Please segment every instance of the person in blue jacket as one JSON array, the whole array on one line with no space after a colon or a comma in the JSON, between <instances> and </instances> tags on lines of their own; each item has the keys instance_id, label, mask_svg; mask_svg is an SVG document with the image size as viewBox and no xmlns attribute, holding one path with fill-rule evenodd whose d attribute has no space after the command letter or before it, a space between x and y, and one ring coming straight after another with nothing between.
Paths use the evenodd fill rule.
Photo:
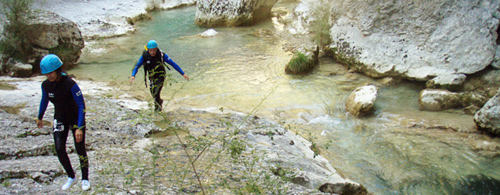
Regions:
<instances>
[{"instance_id":1,"label":"person in blue jacket","mask_svg":"<svg viewBox=\"0 0 500 195\"><path fill-rule=\"evenodd\" d=\"M62 186L62 190L67 190L76 182L75 173L72 167L66 151L66 142L69 132L72 132L76 150L79 158L82 175L82 190L90 190L90 183L88 179L88 173L89 163L85 146L85 105L82 93L76 82L61 71L62 62L58 56L53 54L48 54L41 60L40 65L41 72L48 78L41 84L42 92L42 96L39 109L38 119L36 123L39 128L43 127L42 119L47 108L49 101L54 105L55 110L54 115L53 134L57 155L60 162L68 175L68 181Z\"/></svg>"},{"instance_id":2,"label":"person in blue jacket","mask_svg":"<svg viewBox=\"0 0 500 195\"><path fill-rule=\"evenodd\" d=\"M184 72L169 56L158 49L156 40L150 40L147 44L147 51L144 51L142 55L139 59L134 67L130 80L131 84L135 79L135 76L139 68L144 65L144 71L148 76L150 87L150 91L154 99L155 105L155 111L161 111L163 101L160 94L164 84L166 71L165 68L166 67L165 62L169 64L187 80L189 80L189 78Z\"/></svg>"}]
</instances>

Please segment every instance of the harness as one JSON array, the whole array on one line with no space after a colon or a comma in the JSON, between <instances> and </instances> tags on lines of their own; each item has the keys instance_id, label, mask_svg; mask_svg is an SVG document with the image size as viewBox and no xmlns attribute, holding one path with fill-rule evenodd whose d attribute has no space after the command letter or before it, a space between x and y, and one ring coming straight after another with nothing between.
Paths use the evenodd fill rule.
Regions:
<instances>
[{"instance_id":1,"label":"harness","mask_svg":"<svg viewBox=\"0 0 500 195\"><path fill-rule=\"evenodd\" d=\"M151 56L147 50L145 51L144 51L142 56L143 56L144 61L143 65L144 71L144 81L147 88L147 83L146 78L148 77L149 71L154 70L157 68L157 65L152 65L152 63L148 64L147 65L147 61L154 61L156 56ZM167 68L169 71L171 70L166 64L164 61L164 53L160 50L158 49L157 53L158 51L160 54L160 65ZM150 67L147 67L148 66Z\"/></svg>"}]
</instances>

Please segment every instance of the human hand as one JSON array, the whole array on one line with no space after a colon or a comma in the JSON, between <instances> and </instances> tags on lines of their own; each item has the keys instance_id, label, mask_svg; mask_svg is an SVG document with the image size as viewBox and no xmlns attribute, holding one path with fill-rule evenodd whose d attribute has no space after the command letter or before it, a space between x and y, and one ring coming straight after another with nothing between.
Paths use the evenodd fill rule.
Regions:
<instances>
[{"instance_id":1,"label":"human hand","mask_svg":"<svg viewBox=\"0 0 500 195\"><path fill-rule=\"evenodd\" d=\"M78 128L75 132L75 134L76 142L79 143L83 140L83 130L79 129Z\"/></svg>"},{"instance_id":2,"label":"human hand","mask_svg":"<svg viewBox=\"0 0 500 195\"><path fill-rule=\"evenodd\" d=\"M36 122L38 128L42 128L43 126L43 121L39 119L37 119Z\"/></svg>"},{"instance_id":3,"label":"human hand","mask_svg":"<svg viewBox=\"0 0 500 195\"><path fill-rule=\"evenodd\" d=\"M130 83L133 83L135 79L135 76L131 76L130 81Z\"/></svg>"},{"instance_id":4,"label":"human hand","mask_svg":"<svg viewBox=\"0 0 500 195\"><path fill-rule=\"evenodd\" d=\"M184 79L189 81L189 77L185 74L183 75Z\"/></svg>"}]
</instances>

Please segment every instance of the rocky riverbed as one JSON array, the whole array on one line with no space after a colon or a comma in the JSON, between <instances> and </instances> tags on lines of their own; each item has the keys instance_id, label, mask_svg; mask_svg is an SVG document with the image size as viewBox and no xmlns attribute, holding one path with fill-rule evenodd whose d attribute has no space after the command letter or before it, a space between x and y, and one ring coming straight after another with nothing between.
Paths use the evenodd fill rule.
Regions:
<instances>
[{"instance_id":1,"label":"rocky riverbed","mask_svg":"<svg viewBox=\"0 0 500 195\"><path fill-rule=\"evenodd\" d=\"M346 191L366 193L364 187L345 179L318 153L313 144L278 124L255 116L220 109L210 110L195 110L183 108L168 113L154 114L148 108L148 102L141 101L125 96L111 99L117 92L108 84L81 80L77 81L84 94L86 105L87 133L86 144L89 156L90 168L91 193L134 194L172 194L195 193L223 194L268 192L275 193L310 194L323 194L318 190L320 186L323 191L340 193ZM53 108L50 104L45 116L45 128L38 129L35 124L41 94L40 85L45 78L41 76L23 79L7 77L0 77L0 119L1 123L0 172L0 194L61 194L60 188L67 178L55 154L50 122L53 115ZM35 4L35 8L54 12L76 23L81 30L88 46L90 38L119 36L134 30L130 24L134 17L146 14L146 10L157 8L166 9L186 4L191 4L195 1L169 1L161 3L142 1L124 1L119 4L109 0L91 1L56 1ZM79 178L78 161L74 149L72 139L68 139L68 152ZM71 194L82 192L77 185L67 192ZM83 8L80 12L73 11L75 7Z\"/></svg>"},{"instance_id":2,"label":"rocky riverbed","mask_svg":"<svg viewBox=\"0 0 500 195\"><path fill-rule=\"evenodd\" d=\"M232 112L223 109L203 110L196 110L185 108L162 114L154 114L147 110L148 102L139 101L126 96L119 96L117 100L108 97L116 97L117 92L107 84L77 80L84 92L87 105L88 134L87 141L91 165L90 179L93 186L92 193L143 194L162 193L166 194L185 193L233 194L240 192L285 192L295 194L321 194L318 188L330 190L338 193L353 186L356 192L366 193L362 187L343 178L318 152L315 144L303 139L279 124L256 116ZM50 124L53 108L49 107L46 117L46 127L42 129L35 128L35 119L40 98L40 84L44 77L35 77L28 79L20 79L1 77L0 113L2 144L0 151L0 194L61 194L59 190L66 177L54 153ZM134 30L129 18L146 13L145 9L153 9L145 1L127 0L117 5L111 0L87 1L74 0L68 1L55 0L40 4L40 8L53 11L77 23L86 39L86 48L91 50L91 41L87 38L119 36ZM499 140L483 134L474 127L462 129L438 125L407 124L407 128L420 128L442 132L449 132L462 136L465 143L478 152L493 158L498 156ZM75 170L78 164L71 139L67 142ZM77 193L82 192L77 185L69 193ZM74 12L73 7L85 8L84 11ZM177 2L194 3L190 0ZM488 83L479 86L492 86ZM166 4L174 1L162 1ZM492 87L496 93L498 87ZM195 162L193 167L189 162Z\"/></svg>"},{"instance_id":3,"label":"rocky riverbed","mask_svg":"<svg viewBox=\"0 0 500 195\"><path fill-rule=\"evenodd\" d=\"M365 193L365 188L343 178L322 156L315 152L313 144L278 124L258 117L224 110L195 110L184 108L168 113L152 113L147 107L147 102L138 101L133 104L142 103L143 108L129 108L131 100L106 98L106 94L115 93L112 88L103 83L89 81L77 80L84 94L87 110L87 135L86 142L90 163L90 179L93 193L142 194L202 193L231 194L239 192L260 192L304 194L323 194L317 189L323 185L323 190L345 190L349 189ZM0 104L1 133L0 162L0 194L61 194L60 188L66 179L66 175L58 161L54 151L50 120L53 114L53 108L49 107L44 119L46 126L38 130L35 124L40 98L40 85L44 78L40 76L27 79L1 77ZM74 169L78 170L78 162L72 142L69 138L67 144ZM74 186L68 193L81 193L79 186Z\"/></svg>"}]
</instances>

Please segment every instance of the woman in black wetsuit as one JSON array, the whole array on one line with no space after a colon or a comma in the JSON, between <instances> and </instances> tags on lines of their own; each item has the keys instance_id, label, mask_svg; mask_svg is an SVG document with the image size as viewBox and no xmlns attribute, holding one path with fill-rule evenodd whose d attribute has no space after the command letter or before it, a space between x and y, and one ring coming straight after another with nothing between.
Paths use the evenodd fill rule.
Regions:
<instances>
[{"instance_id":1,"label":"woman in black wetsuit","mask_svg":"<svg viewBox=\"0 0 500 195\"><path fill-rule=\"evenodd\" d=\"M76 182L75 173L72 167L66 151L66 142L69 132L72 132L76 150L80 161L80 165L82 173L82 190L90 190L90 183L88 179L88 172L89 164L85 146L85 105L82 93L76 82L61 71L62 62L59 57L53 54L49 54L42 59L40 65L41 71L47 78L42 84L42 97L39 110L37 125L41 129L43 126L42 120L49 101L54 105L55 109L54 115L53 132L55 145L58 158L68 175L68 181L62 186L62 190L67 190Z\"/></svg>"},{"instance_id":2,"label":"woman in black wetsuit","mask_svg":"<svg viewBox=\"0 0 500 195\"><path fill-rule=\"evenodd\" d=\"M154 99L155 103L155 111L161 111L162 107L163 100L161 98L161 90L162 90L166 72L165 67L165 62L169 64L187 80L189 80L189 78L184 72L169 56L158 49L156 40L151 40L146 44L147 51L144 51L141 57L140 57L133 70L130 80L131 84L135 80L135 76L139 68L144 65L145 72L148 76L150 85L150 91Z\"/></svg>"}]
</instances>

